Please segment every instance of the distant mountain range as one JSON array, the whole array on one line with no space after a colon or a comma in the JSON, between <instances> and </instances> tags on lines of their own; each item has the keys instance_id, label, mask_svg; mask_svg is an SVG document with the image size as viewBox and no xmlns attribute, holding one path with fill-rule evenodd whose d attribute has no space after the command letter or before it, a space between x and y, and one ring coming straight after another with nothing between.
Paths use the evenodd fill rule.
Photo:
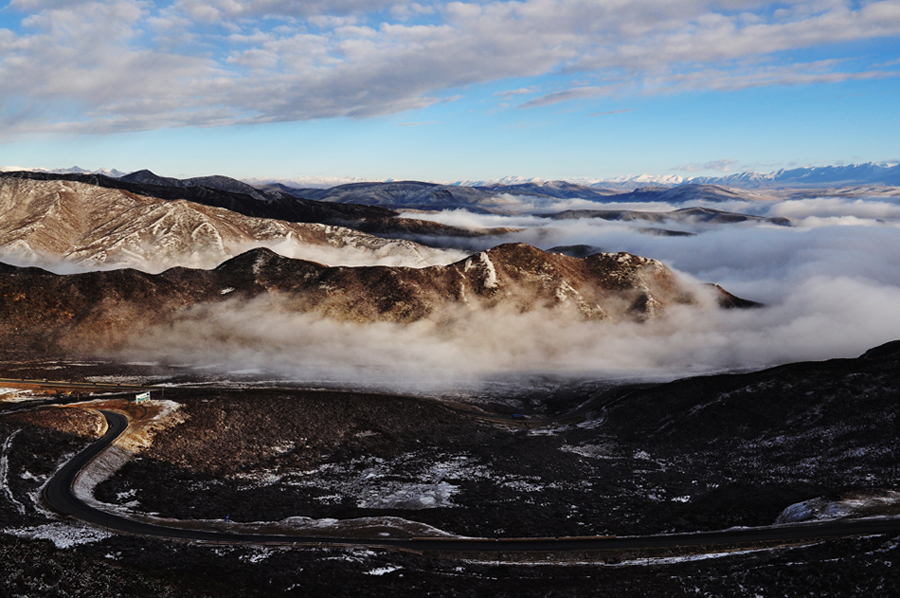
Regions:
<instances>
[{"instance_id":1,"label":"distant mountain range","mask_svg":"<svg viewBox=\"0 0 900 598\"><path fill-rule=\"evenodd\" d=\"M612 221L645 221L653 223L663 223L672 222L692 224L700 223L707 224L729 224L745 222L751 222L766 223L781 226L791 226L791 221L787 218L772 218L724 211L701 207L692 207L663 212L658 212L627 210L567 210L550 214L541 214L540 217L556 220L565 220L595 218Z\"/></svg>"},{"instance_id":2,"label":"distant mountain range","mask_svg":"<svg viewBox=\"0 0 900 598\"><path fill-rule=\"evenodd\" d=\"M744 172L712 177L682 177L678 175L631 175L608 178L579 178L563 181L542 179L534 177L511 176L493 180L471 179L445 183L427 183L442 187L473 187L494 190L530 191L538 194L560 197L584 196L559 193L553 188L593 189L596 194L607 195L649 186L670 187L687 184L709 184L747 188L756 188L776 186L797 187L812 187L856 185L881 185L900 186L900 164L874 163L783 169L768 173ZM270 188L294 194L300 189L308 193L304 197L315 199L312 189L322 192L336 188L376 182L396 183L392 180L376 181L362 181L354 177L336 178L301 177L296 179L248 179L244 184L244 188ZM45 170L35 169L35 171L53 174L99 174L110 177L162 185L190 186L199 185L210 187L215 184L214 179L227 177L202 177L182 180L156 176L149 177L141 174L149 171L126 174L113 168L90 171L77 167L67 169ZM229 182L232 191L238 189Z\"/></svg>"},{"instance_id":3,"label":"distant mountain range","mask_svg":"<svg viewBox=\"0 0 900 598\"><path fill-rule=\"evenodd\" d=\"M560 200L578 199L599 203L622 202L659 202L680 204L691 201L720 202L748 199L739 192L715 185L682 185L675 187L650 186L626 192L619 192L562 182L530 183L484 187L467 187L411 181L355 183L324 189L297 189L278 184L271 184L256 188L226 176L212 176L183 179L165 177L143 170L116 178L99 174L34 172L22 171L0 173L0 180L68 181L171 201L180 199L212 207L221 207L250 217L271 218L288 222L324 223L343 226L384 237L409 239L454 236L459 237L503 234L509 230L470 231L418 219L398 218L400 211L464 209L482 213L522 213L553 210Z\"/></svg>"},{"instance_id":4,"label":"distant mountain range","mask_svg":"<svg viewBox=\"0 0 900 598\"><path fill-rule=\"evenodd\" d=\"M867 163L843 166L807 167L780 170L768 173L744 172L712 177L684 177L677 175L652 175L648 174L621 176L610 178L577 178L564 181L515 176L505 177L494 180L469 179L448 183L434 183L451 187L472 187L494 189L530 190L537 193L563 197L551 191L554 186L569 186L592 189L603 195L623 192L645 187L671 187L690 184L710 184L742 188L792 187L802 188L806 187L815 188L854 185L881 185L900 186L900 165ZM288 179L277 181L289 188L310 188L308 179L298 179L296 183ZM323 183L314 187L324 189L341 186L340 182L336 185ZM274 181L256 181L260 186Z\"/></svg>"},{"instance_id":5,"label":"distant mountain range","mask_svg":"<svg viewBox=\"0 0 900 598\"><path fill-rule=\"evenodd\" d=\"M410 181L376 183L356 183L325 189L294 189L279 187L280 191L299 197L338 204L364 204L397 211L464 209L481 213L520 213L551 210L560 200L579 199L599 203L648 203L655 202L681 204L692 201L715 203L748 200L740 192L710 184L690 184L673 187L648 186L626 192L618 192L562 182L542 184L529 183L484 187L465 187ZM274 190L270 185L262 190Z\"/></svg>"},{"instance_id":6,"label":"distant mountain range","mask_svg":"<svg viewBox=\"0 0 900 598\"><path fill-rule=\"evenodd\" d=\"M112 188L69 179L72 175L63 178L0 176L0 257L23 264L71 264L87 269L129 267L154 272L173 266L212 267L255 246L277 247L285 254L326 263L352 265L380 263L413 266L447 263L461 255L420 245L408 240L382 238L344 227L314 222L292 222L271 218L250 217L228 209L180 199L163 199L135 191L159 190L163 187L142 187L136 183L124 183L130 190ZM253 198L196 187L213 204L234 201L249 205ZM401 228L407 224L417 230L416 221L386 218ZM265 214L264 207L273 207L272 213L278 214L278 206L261 200L258 213Z\"/></svg>"},{"instance_id":7,"label":"distant mountain range","mask_svg":"<svg viewBox=\"0 0 900 598\"><path fill-rule=\"evenodd\" d=\"M671 187L689 184L710 184L734 187L755 188L776 186L789 187L823 187L853 185L881 185L900 186L900 165L870 163L863 164L785 169L767 173L743 172L713 177L682 177L678 175L646 175L625 176L603 179L573 179L570 183L588 187L620 191L649 186L660 186ZM508 177L497 181L466 181L457 184L486 187L523 185L527 184L544 185L551 182L519 177Z\"/></svg>"},{"instance_id":8,"label":"distant mountain range","mask_svg":"<svg viewBox=\"0 0 900 598\"><path fill-rule=\"evenodd\" d=\"M721 177L692 178L691 183L709 183L728 186L750 188L773 187L837 187L851 185L879 185L900 186L900 164L891 166L867 163L856 165L796 168L788 170L783 169L772 173L765 174L744 172Z\"/></svg>"},{"instance_id":9,"label":"distant mountain range","mask_svg":"<svg viewBox=\"0 0 900 598\"><path fill-rule=\"evenodd\" d=\"M391 263L418 266L441 262L434 250L408 243L412 241L440 247L473 247L466 239L474 237L499 237L515 231L509 228L465 229L416 218L400 217L400 211L415 212L461 209L483 213L531 213L554 219L596 218L625 221L672 222L687 224L732 224L761 218L704 207L653 212L604 208L609 204L722 204L752 200L757 193L708 184L686 184L672 187L648 186L625 192L615 192L562 182L521 183L483 187L462 187L413 181L350 184L326 189L295 189L274 183L258 188L222 175L179 180L142 170L115 178L99 174L30 172L0 172L0 191L8 208L6 217L0 221L0 255L12 256L17 263L40 264L40 255L91 267L135 267L153 272L174 265L211 267L253 245L271 245L280 239L325 248L347 247L344 257L319 253L318 259L327 263ZM691 235L689 231L648 228L642 232L669 235ZM560 203L572 200L586 201L586 207L559 211ZM353 230L311 233L314 224ZM284 248L288 255L317 260L312 253ZM389 244L368 235L397 241ZM785 218L771 224L790 224Z\"/></svg>"},{"instance_id":10,"label":"distant mountain range","mask_svg":"<svg viewBox=\"0 0 900 598\"><path fill-rule=\"evenodd\" d=\"M129 197L140 196L168 202L182 200L209 207L222 208L247 217L272 219L290 223L330 224L390 239L405 239L447 237L469 237L504 234L508 229L478 230L462 229L424 220L398 217L398 212L376 206L310 200L274 190L256 189L237 180L222 176L201 177L183 180L159 176L149 171L143 170L117 178L97 174L18 171L0 173L0 185L8 185L14 181L51 182L68 182L83 185L77 193L93 193L99 189L114 190Z\"/></svg>"}]
</instances>

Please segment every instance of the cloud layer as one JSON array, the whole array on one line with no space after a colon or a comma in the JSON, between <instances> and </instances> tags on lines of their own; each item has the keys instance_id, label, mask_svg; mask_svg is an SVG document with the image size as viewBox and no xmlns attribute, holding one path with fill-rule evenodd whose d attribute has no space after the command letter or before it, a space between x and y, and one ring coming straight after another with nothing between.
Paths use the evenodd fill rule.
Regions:
<instances>
[{"instance_id":1,"label":"cloud layer","mask_svg":"<svg viewBox=\"0 0 900 598\"><path fill-rule=\"evenodd\" d=\"M40 131L96 132L153 129L158 127L292 121L336 117L371 117L434 105L469 85L510 80L509 95L522 107L538 107L580 98L827 82L896 76L896 65L858 54L842 42L862 42L900 35L900 2L894 0L857 3L838 0L808 0L796 2L642 0L628 3L573 0L408 3L377 0L344 0L337 2L290 2L278 0L182 0L166 5L140 0L14 0L2 11L9 28L0 29L0 77L4 82L0 118L5 134ZM524 89L515 79L549 76ZM799 58L811 49L818 49L816 59Z\"/></svg>"},{"instance_id":2,"label":"cloud layer","mask_svg":"<svg viewBox=\"0 0 900 598\"><path fill-rule=\"evenodd\" d=\"M443 315L442 321L421 321L410 325L341 323L317 316L291 313L270 299L195 310L167 329L142 333L133 350L135 358L212 365L224 371L254 368L300 379L374 384L395 389L446 391L499 375L526 380L529 374L557 374L597 378L636 377L669 378L707 372L760 367L795 361L857 356L869 348L900 337L900 219L892 202L818 198L771 204L744 204L744 208L768 214L789 213L797 218L792 227L754 223L719 225L679 223L697 234L690 237L654 236L641 231L645 224L584 220L551 221L528 216L502 217L449 211L433 218L461 226L515 225L527 228L516 236L542 247L582 243L612 251L626 251L660 259L676 267L688 280L717 282L739 296L768 303L765 309L723 311L706 307L674 306L663 317L643 324L577 321L549 313L511 313L501 310ZM850 222L828 220L833 215L855 218ZM212 356L207 349L214 344L218 350Z\"/></svg>"}]
</instances>

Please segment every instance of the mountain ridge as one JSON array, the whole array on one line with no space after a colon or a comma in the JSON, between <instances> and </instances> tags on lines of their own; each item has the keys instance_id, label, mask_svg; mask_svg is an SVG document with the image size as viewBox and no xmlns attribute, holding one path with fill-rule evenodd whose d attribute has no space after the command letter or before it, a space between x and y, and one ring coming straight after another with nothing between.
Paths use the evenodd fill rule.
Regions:
<instances>
[{"instance_id":1,"label":"mountain ridge","mask_svg":"<svg viewBox=\"0 0 900 598\"><path fill-rule=\"evenodd\" d=\"M514 313L548 310L581 320L643 321L658 317L674 305L705 305L708 296L721 307L745 307L720 290L708 291L683 281L658 261L625 253L595 254L583 259L551 254L522 243L497 246L449 265L420 268L389 266L330 267L314 262L283 257L265 248L252 249L209 270L175 267L154 275L129 268L59 276L37 268L0 267L0 322L5 342L30 343L40 346L92 346L113 347L146 328L163 325L189 313L192 308L229 302L236 309L262 299L270 302L270 308L299 313L314 313L338 321L411 323L426 319L439 322L460 317L473 310L501 310Z\"/></svg>"},{"instance_id":2,"label":"mountain ridge","mask_svg":"<svg viewBox=\"0 0 900 598\"><path fill-rule=\"evenodd\" d=\"M301 198L281 193L269 193L265 202L239 191L247 186L239 181L219 176L194 178L187 185L182 181L160 177L149 171L138 171L132 180L123 180L95 174L61 174L21 171L0 173L0 186L8 185L12 181L29 181L44 182L61 181L81 184L96 188L119 191L131 197L140 196L172 202L182 200L210 208L220 208L251 218L261 218L299 224L322 224L347 228L379 237L401 241L417 237L426 238L447 236L474 237L507 233L509 229L483 230L467 230L430 221L399 217L398 212L374 206L323 202ZM162 182L162 184L145 183L140 181Z\"/></svg>"},{"instance_id":3,"label":"mountain ridge","mask_svg":"<svg viewBox=\"0 0 900 598\"><path fill-rule=\"evenodd\" d=\"M615 193L648 186L671 187L688 184L713 184L746 188L761 188L781 185L792 187L812 187L875 184L879 185L900 186L900 164L865 162L866 163L784 168L769 172L743 171L715 176L683 177L679 175L658 175L650 174L628 175L603 178L579 177L568 179L545 179L538 177L508 176L495 179L462 179L450 182L429 181L424 184L447 187L491 188L522 187L537 188L560 183L594 189L602 193ZM352 177L331 177L314 186L309 186L310 176L296 179L255 178L244 181L230 180L265 193L267 187L291 194L299 190L306 191L312 200L315 193L350 185L396 182L392 179L361 181ZM126 174L114 169L102 169L91 171L76 167L65 169L31 169L35 173L78 176L101 175L116 179L149 181L148 172L140 170ZM164 177L151 173L155 184L182 187L215 185L215 180L219 175L195 177L187 179ZM0 172L14 170L9 168L0 168Z\"/></svg>"},{"instance_id":4,"label":"mountain ridge","mask_svg":"<svg viewBox=\"0 0 900 598\"><path fill-rule=\"evenodd\" d=\"M422 265L450 261L459 255L446 256L444 251L419 245L407 240L388 239L329 224L288 222L267 218L253 218L225 209L179 199L165 200L126 191L62 179L37 180L25 178L0 177L0 206L5 216L0 222L0 256L30 263L45 263L49 260L91 268L131 266L156 271L178 264L199 267L212 267L254 245L279 246L285 252L310 256L334 263L374 263L378 261Z\"/></svg>"}]
</instances>

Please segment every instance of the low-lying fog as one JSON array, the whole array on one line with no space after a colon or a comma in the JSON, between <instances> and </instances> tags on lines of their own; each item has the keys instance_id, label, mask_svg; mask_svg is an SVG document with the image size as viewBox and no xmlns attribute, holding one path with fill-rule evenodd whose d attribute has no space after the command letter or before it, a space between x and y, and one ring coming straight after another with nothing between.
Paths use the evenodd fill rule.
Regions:
<instances>
[{"instance_id":1,"label":"low-lying fog","mask_svg":"<svg viewBox=\"0 0 900 598\"><path fill-rule=\"evenodd\" d=\"M766 223L710 224L699 222L611 222L600 219L552 220L533 215L501 216L454 211L415 216L463 227L513 226L525 230L502 238L450 241L473 250L503 242L524 241L545 249L563 245L589 245L603 251L624 251L659 259L688 278L701 282L716 282L738 296L766 303L768 308L755 310L671 309L664 318L645 324L569 322L543 314L475 313L454 318L452 326L425 321L410 325L338 323L318 316L290 314L267 300L239 308L206 309L172 328L143 336L133 356L213 365L226 371L254 369L305 379L419 385L424 381L442 387L490 376L541 372L593 377L675 377L694 373L761 367L793 361L857 356L867 349L900 336L900 200L819 198L791 201L710 204L706 207L763 216L793 218L792 227ZM593 204L593 209L672 210L672 205ZM641 230L649 227L691 232L695 236L656 236Z\"/></svg>"}]
</instances>

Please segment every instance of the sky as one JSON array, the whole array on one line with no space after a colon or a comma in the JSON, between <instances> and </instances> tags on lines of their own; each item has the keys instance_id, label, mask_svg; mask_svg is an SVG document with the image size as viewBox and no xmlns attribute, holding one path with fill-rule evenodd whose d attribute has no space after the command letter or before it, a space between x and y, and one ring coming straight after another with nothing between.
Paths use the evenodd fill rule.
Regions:
<instances>
[{"instance_id":1,"label":"sky","mask_svg":"<svg viewBox=\"0 0 900 598\"><path fill-rule=\"evenodd\" d=\"M352 177L361 179L492 180L512 175L550 179L593 179L644 173L688 177L805 166L900 161L900 0L766 2L762 0L532 0L484 2L397 2L393 0L175 0L14 0L0 5L0 167L150 170L166 176L186 177L221 173L238 178Z\"/></svg>"}]
</instances>

